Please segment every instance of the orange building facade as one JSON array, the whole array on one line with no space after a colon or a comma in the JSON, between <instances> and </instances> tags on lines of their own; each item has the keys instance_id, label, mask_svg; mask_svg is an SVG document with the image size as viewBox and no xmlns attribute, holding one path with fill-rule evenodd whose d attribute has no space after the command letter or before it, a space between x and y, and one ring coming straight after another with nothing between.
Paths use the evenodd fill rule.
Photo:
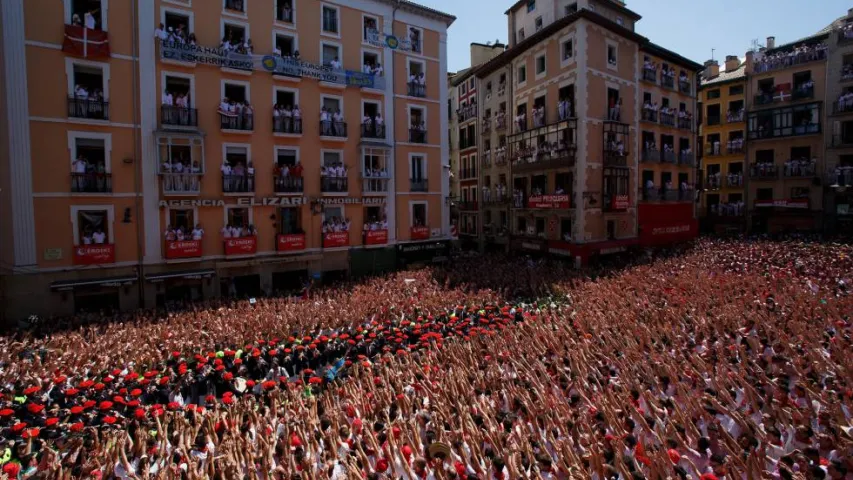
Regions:
<instances>
[{"instance_id":1,"label":"orange building facade","mask_svg":"<svg viewBox=\"0 0 853 480\"><path fill-rule=\"evenodd\" d=\"M153 307L174 300L231 294L251 296L299 289L310 278L335 278L347 272L372 273L441 253L449 236L447 146L446 32L454 17L418 5L389 1L240 0L64 1L61 8L46 0L13 0L3 3L2 57L4 61L1 190L3 292L7 318L70 313L80 309Z\"/></svg>"}]
</instances>

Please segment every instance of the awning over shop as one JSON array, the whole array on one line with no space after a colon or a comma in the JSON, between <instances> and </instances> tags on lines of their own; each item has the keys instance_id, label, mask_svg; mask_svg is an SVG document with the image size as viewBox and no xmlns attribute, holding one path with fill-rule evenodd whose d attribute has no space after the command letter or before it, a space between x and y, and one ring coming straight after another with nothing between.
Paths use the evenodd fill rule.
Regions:
<instances>
[{"instance_id":1,"label":"awning over shop","mask_svg":"<svg viewBox=\"0 0 853 480\"><path fill-rule=\"evenodd\" d=\"M119 277L108 277L92 279L84 279L52 282L50 286L51 290L60 291L72 291L76 288L87 286L90 287L102 287L106 288L127 286L132 285L137 281L137 277L133 276L121 276Z\"/></svg>"},{"instance_id":2,"label":"awning over shop","mask_svg":"<svg viewBox=\"0 0 853 480\"><path fill-rule=\"evenodd\" d=\"M191 280L196 279L210 278L215 275L215 270L211 269L202 269L200 270L174 271L175 272L164 272L146 275L144 280L154 283L161 282L167 279L176 278L187 279Z\"/></svg>"}]
</instances>

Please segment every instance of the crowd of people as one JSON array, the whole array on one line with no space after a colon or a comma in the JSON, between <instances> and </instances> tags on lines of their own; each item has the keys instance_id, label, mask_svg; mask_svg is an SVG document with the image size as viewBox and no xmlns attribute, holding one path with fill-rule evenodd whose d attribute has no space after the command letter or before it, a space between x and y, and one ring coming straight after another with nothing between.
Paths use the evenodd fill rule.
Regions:
<instances>
[{"instance_id":1,"label":"crowd of people","mask_svg":"<svg viewBox=\"0 0 853 480\"><path fill-rule=\"evenodd\" d=\"M257 237L257 229L251 224L245 224L241 225L228 223L220 231L223 239L235 238Z\"/></svg>"},{"instance_id":2,"label":"crowd of people","mask_svg":"<svg viewBox=\"0 0 853 480\"><path fill-rule=\"evenodd\" d=\"M106 100L102 88L92 88L79 84L74 86L73 103L69 108L69 115L80 118L87 118L104 119L108 117L107 105L105 103Z\"/></svg>"},{"instance_id":3,"label":"crowd of people","mask_svg":"<svg viewBox=\"0 0 853 480\"><path fill-rule=\"evenodd\" d=\"M182 44L197 45L197 40L195 34L189 31L185 24L180 23L176 27L170 26L166 27L162 22L155 31L155 38L163 42Z\"/></svg>"},{"instance_id":4,"label":"crowd of people","mask_svg":"<svg viewBox=\"0 0 853 480\"><path fill-rule=\"evenodd\" d=\"M841 112L853 110L853 88L842 93L839 97L837 101L837 111ZM853 76L853 72L851 72L851 76Z\"/></svg>"},{"instance_id":5,"label":"crowd of people","mask_svg":"<svg viewBox=\"0 0 853 480\"><path fill-rule=\"evenodd\" d=\"M745 205L743 201L739 200L725 203L713 204L709 206L711 215L728 216L740 217L744 215L745 210L744 209Z\"/></svg>"},{"instance_id":6,"label":"crowd of people","mask_svg":"<svg viewBox=\"0 0 853 480\"><path fill-rule=\"evenodd\" d=\"M218 113L220 114L221 128L233 130L253 130L253 106L247 101L238 101L224 97L218 108Z\"/></svg>"},{"instance_id":7,"label":"crowd of people","mask_svg":"<svg viewBox=\"0 0 853 480\"><path fill-rule=\"evenodd\" d=\"M513 158L513 165L518 165L526 163L533 163L556 159L565 157L569 153L571 145L563 137L554 142L543 141L537 146L531 146L521 145L514 151ZM501 148L505 149L505 147L500 147L496 155L505 154L505 150L500 152Z\"/></svg>"},{"instance_id":8,"label":"crowd of people","mask_svg":"<svg viewBox=\"0 0 853 480\"><path fill-rule=\"evenodd\" d=\"M841 186L853 186L853 165L847 164L838 164L832 171L834 177L833 180L834 180L833 184Z\"/></svg>"},{"instance_id":9,"label":"crowd of people","mask_svg":"<svg viewBox=\"0 0 853 480\"><path fill-rule=\"evenodd\" d=\"M179 226L175 228L170 224L168 224L164 233L165 240L168 242L192 240L202 240L204 235L204 230L200 224L196 224L194 228L190 229L189 226ZM229 238L232 232L229 230ZM224 228L223 230L223 236L224 234Z\"/></svg>"},{"instance_id":10,"label":"crowd of people","mask_svg":"<svg viewBox=\"0 0 853 480\"><path fill-rule=\"evenodd\" d=\"M727 180L726 186L731 187L737 187L743 185L743 172L730 172L724 176L719 170L718 172L708 174L707 179L709 188L718 189L723 186L722 182L723 178Z\"/></svg>"},{"instance_id":11,"label":"crowd of people","mask_svg":"<svg viewBox=\"0 0 853 480\"><path fill-rule=\"evenodd\" d=\"M67 321L40 321L41 330L1 338L0 411L2 473L9 478L223 479L227 478L302 479L583 479L853 479L853 393L851 345L853 300L849 293L853 249L846 245L798 240L700 240L693 247L656 256L638 255L615 267L575 270L568 263L492 257L457 258L449 267L404 272L318 290L307 290L302 299L264 298L235 302L203 301L173 312L133 312L109 319L97 314L79 316L90 323L69 328Z\"/></svg>"},{"instance_id":12,"label":"crowd of people","mask_svg":"<svg viewBox=\"0 0 853 480\"><path fill-rule=\"evenodd\" d=\"M351 221L349 218L333 216L323 221L321 229L323 234L335 232L349 232L351 225Z\"/></svg>"},{"instance_id":13,"label":"crowd of people","mask_svg":"<svg viewBox=\"0 0 853 480\"><path fill-rule=\"evenodd\" d=\"M378 112L373 115L365 113L362 119L362 126L365 132L371 136L377 138L385 138L385 124L381 113Z\"/></svg>"},{"instance_id":14,"label":"crowd of people","mask_svg":"<svg viewBox=\"0 0 853 480\"><path fill-rule=\"evenodd\" d=\"M814 176L816 173L817 159L814 157L810 158L803 157L799 158L795 158L787 160L784 165L784 175L789 177L806 176Z\"/></svg>"},{"instance_id":15,"label":"crowd of people","mask_svg":"<svg viewBox=\"0 0 853 480\"><path fill-rule=\"evenodd\" d=\"M326 136L344 137L347 135L346 128L342 112L338 109L334 109L323 106L320 112L321 135Z\"/></svg>"},{"instance_id":16,"label":"crowd of people","mask_svg":"<svg viewBox=\"0 0 853 480\"><path fill-rule=\"evenodd\" d=\"M822 59L826 57L827 45L823 43L812 45L804 44L795 47L789 50L775 52L770 54L762 54L755 59L754 69L755 73L761 73L798 64Z\"/></svg>"},{"instance_id":17,"label":"crowd of people","mask_svg":"<svg viewBox=\"0 0 853 480\"><path fill-rule=\"evenodd\" d=\"M298 134L302 133L302 112L298 105L289 105L273 104L273 114L274 132L281 133L289 133Z\"/></svg>"}]
</instances>

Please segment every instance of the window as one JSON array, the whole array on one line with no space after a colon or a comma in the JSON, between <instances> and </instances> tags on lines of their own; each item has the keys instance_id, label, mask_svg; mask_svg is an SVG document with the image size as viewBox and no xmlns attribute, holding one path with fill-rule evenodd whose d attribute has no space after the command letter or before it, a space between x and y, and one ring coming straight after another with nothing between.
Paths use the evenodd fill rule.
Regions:
<instances>
[{"instance_id":1,"label":"window","mask_svg":"<svg viewBox=\"0 0 853 480\"><path fill-rule=\"evenodd\" d=\"M106 153L105 142L103 139L87 138L78 138L75 139L74 148L74 157L75 161L80 161L84 162L86 169L86 173L106 173L108 168L106 164Z\"/></svg>"},{"instance_id":2,"label":"window","mask_svg":"<svg viewBox=\"0 0 853 480\"><path fill-rule=\"evenodd\" d=\"M409 41L411 45L412 52L417 53L422 53L422 41L423 33L422 29L415 27L410 26L408 29L409 34Z\"/></svg>"},{"instance_id":3,"label":"window","mask_svg":"<svg viewBox=\"0 0 853 480\"><path fill-rule=\"evenodd\" d=\"M175 229L180 229L186 233L191 231L195 227L194 216L194 211L191 209L169 209L169 224Z\"/></svg>"},{"instance_id":4,"label":"window","mask_svg":"<svg viewBox=\"0 0 853 480\"><path fill-rule=\"evenodd\" d=\"M245 13L245 8L248 1L246 0L224 0L224 9L238 12Z\"/></svg>"},{"instance_id":5,"label":"window","mask_svg":"<svg viewBox=\"0 0 853 480\"><path fill-rule=\"evenodd\" d=\"M379 29L378 24L378 18L373 16L363 15L363 40L378 40Z\"/></svg>"},{"instance_id":6,"label":"window","mask_svg":"<svg viewBox=\"0 0 853 480\"><path fill-rule=\"evenodd\" d=\"M188 35L192 32L190 15L188 15L171 10L167 10L163 12L164 25L167 31L173 31L179 34L184 33L180 36Z\"/></svg>"},{"instance_id":7,"label":"window","mask_svg":"<svg viewBox=\"0 0 853 480\"><path fill-rule=\"evenodd\" d=\"M298 153L295 149L287 148L282 148L280 147L276 149L276 165L280 167L287 166L292 167L299 163L298 158Z\"/></svg>"},{"instance_id":8,"label":"window","mask_svg":"<svg viewBox=\"0 0 853 480\"><path fill-rule=\"evenodd\" d=\"M523 41L525 38L525 33L523 28L520 28L518 32L518 41Z\"/></svg>"},{"instance_id":9,"label":"window","mask_svg":"<svg viewBox=\"0 0 853 480\"><path fill-rule=\"evenodd\" d=\"M292 0L276 0L276 19L281 22L288 23L294 23L294 13Z\"/></svg>"},{"instance_id":10,"label":"window","mask_svg":"<svg viewBox=\"0 0 853 480\"><path fill-rule=\"evenodd\" d=\"M544 217L535 217L535 232L537 236L545 237L546 232L546 222Z\"/></svg>"},{"instance_id":11,"label":"window","mask_svg":"<svg viewBox=\"0 0 853 480\"><path fill-rule=\"evenodd\" d=\"M573 56L573 41L574 40L570 39L563 42L562 47L562 59L565 60L571 59Z\"/></svg>"},{"instance_id":12,"label":"window","mask_svg":"<svg viewBox=\"0 0 853 480\"><path fill-rule=\"evenodd\" d=\"M248 103L249 101L248 90L246 86L247 85L224 82L224 96L228 101L236 103Z\"/></svg>"},{"instance_id":13,"label":"window","mask_svg":"<svg viewBox=\"0 0 853 480\"><path fill-rule=\"evenodd\" d=\"M104 72L101 67L79 64L73 64L73 88L72 93L77 96L81 96L78 87L82 87L85 92L84 98L91 100L101 97L103 100L107 100L104 90Z\"/></svg>"},{"instance_id":14,"label":"window","mask_svg":"<svg viewBox=\"0 0 853 480\"><path fill-rule=\"evenodd\" d=\"M227 217L228 225L234 227L247 228L251 223L249 212L249 208L227 208Z\"/></svg>"},{"instance_id":15,"label":"window","mask_svg":"<svg viewBox=\"0 0 853 480\"><path fill-rule=\"evenodd\" d=\"M545 55L543 55L536 58L536 74L537 76L546 74L546 59Z\"/></svg>"},{"instance_id":16,"label":"window","mask_svg":"<svg viewBox=\"0 0 853 480\"><path fill-rule=\"evenodd\" d=\"M322 166L327 168L341 164L341 152L337 151L324 151L322 155L323 161Z\"/></svg>"},{"instance_id":17,"label":"window","mask_svg":"<svg viewBox=\"0 0 853 480\"><path fill-rule=\"evenodd\" d=\"M535 10L536 6L536 0L528 0L527 5L527 12L529 13Z\"/></svg>"},{"instance_id":18,"label":"window","mask_svg":"<svg viewBox=\"0 0 853 480\"><path fill-rule=\"evenodd\" d=\"M322 8L322 31L325 33L329 33L337 35L339 34L338 15L338 9L334 7L323 5Z\"/></svg>"},{"instance_id":19,"label":"window","mask_svg":"<svg viewBox=\"0 0 853 480\"><path fill-rule=\"evenodd\" d=\"M527 233L527 223L526 218L522 216L518 216L517 218L516 216L516 226L517 228L516 233L522 235L526 235Z\"/></svg>"},{"instance_id":20,"label":"window","mask_svg":"<svg viewBox=\"0 0 853 480\"><path fill-rule=\"evenodd\" d=\"M335 65L336 64L340 63L340 46L333 44L325 43L325 42L321 44L322 48L322 62L324 66L331 66L335 61Z\"/></svg>"},{"instance_id":21,"label":"window","mask_svg":"<svg viewBox=\"0 0 853 480\"><path fill-rule=\"evenodd\" d=\"M617 49L615 45L607 45L607 60L608 66L612 67L617 65Z\"/></svg>"},{"instance_id":22,"label":"window","mask_svg":"<svg viewBox=\"0 0 853 480\"><path fill-rule=\"evenodd\" d=\"M543 25L543 20L541 16L540 16L535 19L535 30L538 31L542 29Z\"/></svg>"},{"instance_id":23,"label":"window","mask_svg":"<svg viewBox=\"0 0 853 480\"><path fill-rule=\"evenodd\" d=\"M720 92L719 88L714 90L709 90L706 95L706 99L710 100L713 99L719 99L720 97Z\"/></svg>"},{"instance_id":24,"label":"window","mask_svg":"<svg viewBox=\"0 0 853 480\"><path fill-rule=\"evenodd\" d=\"M411 164L410 164L412 179L413 182L420 182L426 179L425 161L423 157L419 155L413 155L410 160Z\"/></svg>"},{"instance_id":25,"label":"window","mask_svg":"<svg viewBox=\"0 0 853 480\"><path fill-rule=\"evenodd\" d=\"M523 65L518 68L518 83L521 84L526 82L526 66Z\"/></svg>"},{"instance_id":26,"label":"window","mask_svg":"<svg viewBox=\"0 0 853 480\"><path fill-rule=\"evenodd\" d=\"M741 85L735 85L737 86L733 86L729 87L729 94L730 96L735 95L742 95L744 91L744 87Z\"/></svg>"},{"instance_id":27,"label":"window","mask_svg":"<svg viewBox=\"0 0 853 480\"><path fill-rule=\"evenodd\" d=\"M474 90L474 78L471 78L468 83L470 89Z\"/></svg>"},{"instance_id":28,"label":"window","mask_svg":"<svg viewBox=\"0 0 853 480\"><path fill-rule=\"evenodd\" d=\"M296 42L296 38L293 35L287 34L276 33L275 38L274 53L280 56L289 57L293 55L298 49Z\"/></svg>"},{"instance_id":29,"label":"window","mask_svg":"<svg viewBox=\"0 0 853 480\"><path fill-rule=\"evenodd\" d=\"M565 6L565 15L570 15L576 13L578 10L577 4L576 2Z\"/></svg>"},{"instance_id":30,"label":"window","mask_svg":"<svg viewBox=\"0 0 853 480\"><path fill-rule=\"evenodd\" d=\"M412 203L412 226L427 226L427 205L424 203Z\"/></svg>"},{"instance_id":31,"label":"window","mask_svg":"<svg viewBox=\"0 0 853 480\"><path fill-rule=\"evenodd\" d=\"M106 30L106 24L105 11L102 9L101 0L72 0L71 4L70 19L69 17L70 24L84 26L91 29L98 30Z\"/></svg>"},{"instance_id":32,"label":"window","mask_svg":"<svg viewBox=\"0 0 853 480\"><path fill-rule=\"evenodd\" d=\"M334 219L338 219L342 220L345 218L343 208L339 206L335 207L328 207L328 206L324 208L323 218L324 222L333 220Z\"/></svg>"},{"instance_id":33,"label":"window","mask_svg":"<svg viewBox=\"0 0 853 480\"><path fill-rule=\"evenodd\" d=\"M79 244L108 243L110 237L108 229L108 212L105 210L82 210L77 212L77 226L78 230L76 233L79 239Z\"/></svg>"},{"instance_id":34,"label":"window","mask_svg":"<svg viewBox=\"0 0 853 480\"><path fill-rule=\"evenodd\" d=\"M250 163L248 155L248 148L239 146L225 146L225 162L230 166L232 175L242 175L239 172L245 173L246 166Z\"/></svg>"},{"instance_id":35,"label":"window","mask_svg":"<svg viewBox=\"0 0 853 480\"><path fill-rule=\"evenodd\" d=\"M296 234L301 234L305 232L301 229L300 207L284 207L279 209L279 233L283 235Z\"/></svg>"},{"instance_id":36,"label":"window","mask_svg":"<svg viewBox=\"0 0 853 480\"><path fill-rule=\"evenodd\" d=\"M247 29L242 25L231 23L223 23L223 45L227 40L232 46L236 46L238 49L243 48L243 44L248 41Z\"/></svg>"},{"instance_id":37,"label":"window","mask_svg":"<svg viewBox=\"0 0 853 480\"><path fill-rule=\"evenodd\" d=\"M364 51L362 54L362 65L371 67L373 69L380 66L380 62L378 54L374 52ZM384 74L384 70L383 70L380 75Z\"/></svg>"},{"instance_id":38,"label":"window","mask_svg":"<svg viewBox=\"0 0 853 480\"><path fill-rule=\"evenodd\" d=\"M758 188L756 191L756 200L773 200L773 188Z\"/></svg>"},{"instance_id":39,"label":"window","mask_svg":"<svg viewBox=\"0 0 853 480\"><path fill-rule=\"evenodd\" d=\"M569 218L561 218L560 223L560 230L561 240L567 241L571 241L572 231L572 220Z\"/></svg>"}]
</instances>

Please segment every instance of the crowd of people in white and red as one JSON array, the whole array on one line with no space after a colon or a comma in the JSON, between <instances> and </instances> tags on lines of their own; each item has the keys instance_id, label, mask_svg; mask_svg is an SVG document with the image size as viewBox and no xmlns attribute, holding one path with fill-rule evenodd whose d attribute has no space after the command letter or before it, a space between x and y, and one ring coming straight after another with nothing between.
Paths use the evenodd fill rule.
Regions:
<instances>
[{"instance_id":1,"label":"crowd of people in white and red","mask_svg":"<svg viewBox=\"0 0 853 480\"><path fill-rule=\"evenodd\" d=\"M205 301L169 313L137 312L106 318L101 314L44 322L35 330L0 339L0 413L2 474L8 478L231 479L671 479L853 479L853 327L849 277L853 271L853 249L849 245L801 240L707 240L664 255L645 255L614 268L577 271L563 263L496 257L457 258L452 266L397 273L366 281L307 291L302 299L268 298L251 301Z\"/></svg>"}]
</instances>

